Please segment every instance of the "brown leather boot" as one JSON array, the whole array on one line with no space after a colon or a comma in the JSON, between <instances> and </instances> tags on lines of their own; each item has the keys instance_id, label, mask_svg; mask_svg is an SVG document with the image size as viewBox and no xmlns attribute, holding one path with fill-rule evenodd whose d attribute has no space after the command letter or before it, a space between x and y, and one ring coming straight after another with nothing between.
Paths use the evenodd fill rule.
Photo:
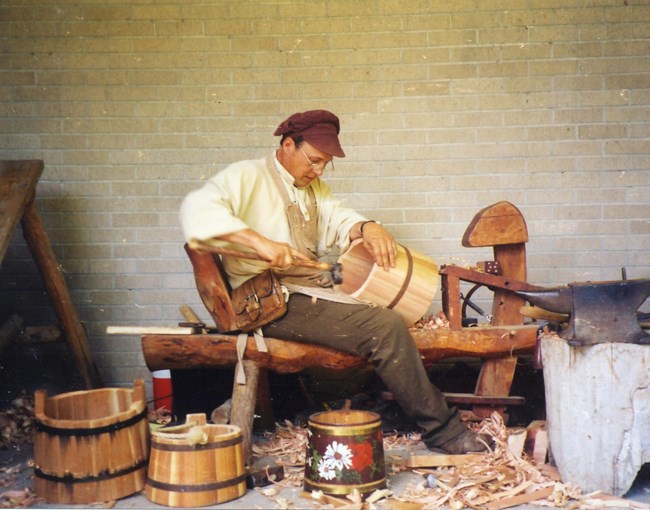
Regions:
<instances>
[{"instance_id":1,"label":"brown leather boot","mask_svg":"<svg viewBox=\"0 0 650 510\"><path fill-rule=\"evenodd\" d=\"M466 428L462 433L442 444L428 447L430 450L455 455L470 453L474 453L487 452L493 444L493 439L489 436L485 434L478 434Z\"/></svg>"}]
</instances>

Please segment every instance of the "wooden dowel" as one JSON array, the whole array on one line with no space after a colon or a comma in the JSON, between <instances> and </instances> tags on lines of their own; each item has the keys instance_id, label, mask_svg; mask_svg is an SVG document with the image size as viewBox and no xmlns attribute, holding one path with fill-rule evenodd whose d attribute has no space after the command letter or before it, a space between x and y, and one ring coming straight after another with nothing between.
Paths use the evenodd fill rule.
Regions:
<instances>
[{"instance_id":1,"label":"wooden dowel","mask_svg":"<svg viewBox=\"0 0 650 510\"><path fill-rule=\"evenodd\" d=\"M107 326L106 330L106 334L127 335L163 334L191 335L190 334L196 333L196 328L190 327L180 327L140 326Z\"/></svg>"},{"instance_id":2,"label":"wooden dowel","mask_svg":"<svg viewBox=\"0 0 650 510\"><path fill-rule=\"evenodd\" d=\"M202 322L193 310L186 304L182 304L180 307L180 311L184 318L187 322L196 323L200 323Z\"/></svg>"}]
</instances>

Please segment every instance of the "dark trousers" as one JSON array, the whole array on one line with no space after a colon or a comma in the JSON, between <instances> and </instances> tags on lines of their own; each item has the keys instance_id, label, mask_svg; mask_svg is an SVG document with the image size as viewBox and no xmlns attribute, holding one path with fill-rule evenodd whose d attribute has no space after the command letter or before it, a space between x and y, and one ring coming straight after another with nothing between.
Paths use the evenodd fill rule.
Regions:
<instances>
[{"instance_id":1,"label":"dark trousers","mask_svg":"<svg viewBox=\"0 0 650 510\"><path fill-rule=\"evenodd\" d=\"M410 417L423 429L422 440L429 446L439 445L461 433L464 429L456 410L448 407L442 393L431 383L425 370L418 350L403 320L392 310L364 305L336 303L299 294L292 294L289 300L287 313L281 318L263 328L265 336L317 344L365 357L373 364L376 372L406 414Z\"/></svg>"}]
</instances>

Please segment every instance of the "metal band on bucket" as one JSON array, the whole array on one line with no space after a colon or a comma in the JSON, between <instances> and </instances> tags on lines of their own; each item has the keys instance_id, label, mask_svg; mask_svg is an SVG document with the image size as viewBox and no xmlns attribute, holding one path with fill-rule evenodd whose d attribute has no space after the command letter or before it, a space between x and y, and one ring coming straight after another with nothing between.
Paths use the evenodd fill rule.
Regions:
<instances>
[{"instance_id":1,"label":"metal band on bucket","mask_svg":"<svg viewBox=\"0 0 650 510\"><path fill-rule=\"evenodd\" d=\"M110 480L136 472L148 464L149 459L143 459L143 460L132 466L113 472L104 472L94 475L81 476L77 477L72 474L67 474L63 476L59 476L43 472L40 468L36 467L34 469L34 475L38 478L52 482L68 484L72 484L93 482L93 483L105 480Z\"/></svg>"},{"instance_id":2,"label":"metal band on bucket","mask_svg":"<svg viewBox=\"0 0 650 510\"><path fill-rule=\"evenodd\" d=\"M414 264L413 263L413 257L409 249L402 245L398 245L403 248L407 257L407 271L404 280L400 289L397 293L393 300L386 308L393 309L397 305L402 298L406 292L411 282L413 271Z\"/></svg>"},{"instance_id":3,"label":"metal band on bucket","mask_svg":"<svg viewBox=\"0 0 650 510\"><path fill-rule=\"evenodd\" d=\"M321 431L325 432L329 435L336 436L363 435L374 432L380 424L379 416L378 418L367 422L349 425L344 425L336 424L339 425L335 427L331 424L320 423L311 418L309 420L309 425L313 432Z\"/></svg>"},{"instance_id":4,"label":"metal band on bucket","mask_svg":"<svg viewBox=\"0 0 650 510\"><path fill-rule=\"evenodd\" d=\"M349 494L356 489L361 493L370 493L378 489L384 488L386 485L386 479L385 476L373 482L364 484L356 484L352 486L338 485L316 482L305 479L305 485L315 490L320 490L328 494L344 495Z\"/></svg>"},{"instance_id":5,"label":"metal band on bucket","mask_svg":"<svg viewBox=\"0 0 650 510\"><path fill-rule=\"evenodd\" d=\"M112 433L131 426L147 418L148 411L146 407L141 412L128 419L104 426L83 428L65 428L48 425L37 419L34 420L35 431L45 433L49 435L60 436L75 436L77 437L99 435L105 433Z\"/></svg>"},{"instance_id":6,"label":"metal band on bucket","mask_svg":"<svg viewBox=\"0 0 650 510\"><path fill-rule=\"evenodd\" d=\"M195 492L214 491L234 486L244 482L246 478L246 474L244 473L231 479L222 481L205 484L177 484L161 482L148 477L147 484L151 487L167 491L183 493L188 492Z\"/></svg>"}]
</instances>

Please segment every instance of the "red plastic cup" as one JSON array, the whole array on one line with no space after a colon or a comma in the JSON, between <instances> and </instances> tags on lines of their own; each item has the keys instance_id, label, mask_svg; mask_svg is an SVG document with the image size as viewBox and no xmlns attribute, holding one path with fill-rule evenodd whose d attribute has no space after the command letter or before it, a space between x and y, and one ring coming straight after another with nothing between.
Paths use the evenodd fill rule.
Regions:
<instances>
[{"instance_id":1,"label":"red plastic cup","mask_svg":"<svg viewBox=\"0 0 650 510\"><path fill-rule=\"evenodd\" d=\"M172 410L172 383L170 370L160 370L152 372L153 391L154 399L154 409L159 409L163 407L170 411Z\"/></svg>"}]
</instances>

